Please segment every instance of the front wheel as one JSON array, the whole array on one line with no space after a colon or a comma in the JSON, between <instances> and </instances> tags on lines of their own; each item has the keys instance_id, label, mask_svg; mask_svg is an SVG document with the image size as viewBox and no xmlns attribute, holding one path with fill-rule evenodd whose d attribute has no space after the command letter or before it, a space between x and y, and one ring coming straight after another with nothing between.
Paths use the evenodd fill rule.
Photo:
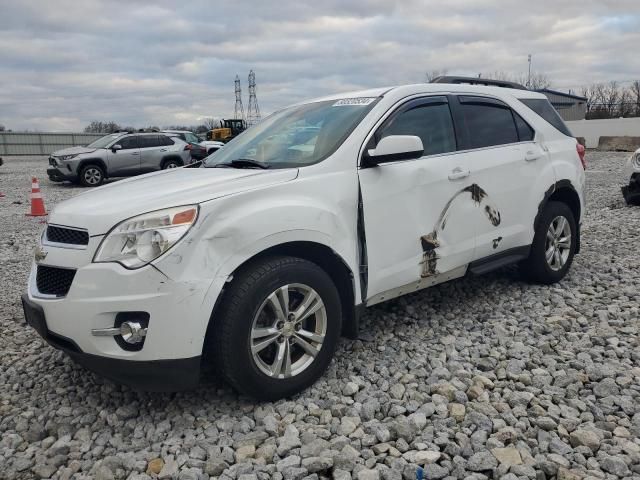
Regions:
<instances>
[{"instance_id":1,"label":"front wheel","mask_svg":"<svg viewBox=\"0 0 640 480\"><path fill-rule=\"evenodd\" d=\"M78 178L80 184L86 187L95 187L101 185L104 181L104 172L102 168L97 165L92 164L84 166L80 171Z\"/></svg>"},{"instance_id":2,"label":"front wheel","mask_svg":"<svg viewBox=\"0 0 640 480\"><path fill-rule=\"evenodd\" d=\"M572 263L576 248L578 231L576 225L576 221L572 211L566 204L561 202L551 201L545 206L538 223L529 257L521 266L523 272L529 279L542 284L551 284L560 281L567 273Z\"/></svg>"},{"instance_id":3,"label":"front wheel","mask_svg":"<svg viewBox=\"0 0 640 480\"><path fill-rule=\"evenodd\" d=\"M216 364L227 381L238 391L262 400L273 400L299 393L320 378L331 361L340 335L342 310L339 295L333 282L327 273L314 263L296 257L272 257L246 267L237 273L224 297L220 308L212 319L214 329L211 342Z\"/></svg>"}]
</instances>

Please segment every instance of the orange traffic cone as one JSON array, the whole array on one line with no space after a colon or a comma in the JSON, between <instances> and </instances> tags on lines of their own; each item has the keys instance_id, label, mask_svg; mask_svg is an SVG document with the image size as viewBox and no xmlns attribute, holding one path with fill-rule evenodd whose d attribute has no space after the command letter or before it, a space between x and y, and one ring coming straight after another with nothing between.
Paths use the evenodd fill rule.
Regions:
<instances>
[{"instance_id":1,"label":"orange traffic cone","mask_svg":"<svg viewBox=\"0 0 640 480\"><path fill-rule=\"evenodd\" d=\"M47 216L42 196L37 178L33 177L32 179L31 202L31 212L26 214L28 216Z\"/></svg>"}]
</instances>

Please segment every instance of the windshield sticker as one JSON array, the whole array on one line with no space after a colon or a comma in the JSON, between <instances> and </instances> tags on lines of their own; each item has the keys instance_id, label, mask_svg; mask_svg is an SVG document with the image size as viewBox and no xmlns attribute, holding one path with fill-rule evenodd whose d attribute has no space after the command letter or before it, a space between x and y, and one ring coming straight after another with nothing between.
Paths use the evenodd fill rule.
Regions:
<instances>
[{"instance_id":1,"label":"windshield sticker","mask_svg":"<svg viewBox=\"0 0 640 480\"><path fill-rule=\"evenodd\" d=\"M370 104L375 101L376 97L361 97L359 98L347 98L341 99L337 101L332 105L333 107L340 106L366 106Z\"/></svg>"}]
</instances>

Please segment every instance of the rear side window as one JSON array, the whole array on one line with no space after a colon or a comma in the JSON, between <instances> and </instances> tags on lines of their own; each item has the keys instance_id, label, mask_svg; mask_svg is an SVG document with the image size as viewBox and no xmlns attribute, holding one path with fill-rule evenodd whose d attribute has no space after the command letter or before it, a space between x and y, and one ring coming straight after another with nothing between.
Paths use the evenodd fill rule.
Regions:
<instances>
[{"instance_id":1,"label":"rear side window","mask_svg":"<svg viewBox=\"0 0 640 480\"><path fill-rule=\"evenodd\" d=\"M173 145L176 143L167 136L161 135L163 136L159 136L160 145L166 146Z\"/></svg>"},{"instance_id":2,"label":"rear side window","mask_svg":"<svg viewBox=\"0 0 640 480\"><path fill-rule=\"evenodd\" d=\"M572 137L572 134L564 122L555 109L547 99L518 99L524 104L563 134Z\"/></svg>"},{"instance_id":3,"label":"rear side window","mask_svg":"<svg viewBox=\"0 0 640 480\"><path fill-rule=\"evenodd\" d=\"M154 147L160 146L161 144L159 141L159 137L155 135L147 135L139 137L141 145L141 148L145 148Z\"/></svg>"},{"instance_id":4,"label":"rear side window","mask_svg":"<svg viewBox=\"0 0 640 480\"><path fill-rule=\"evenodd\" d=\"M414 135L420 137L423 144L425 156L456 151L456 142L453 124L448 104L428 104L420 105L400 113L393 117L390 123L384 127L380 139L392 135Z\"/></svg>"},{"instance_id":5,"label":"rear side window","mask_svg":"<svg viewBox=\"0 0 640 480\"><path fill-rule=\"evenodd\" d=\"M516 123L519 139L522 142L529 141L533 141L535 136L535 132L531 126L518 114L514 111L512 111L514 119Z\"/></svg>"},{"instance_id":6,"label":"rear side window","mask_svg":"<svg viewBox=\"0 0 640 480\"><path fill-rule=\"evenodd\" d=\"M487 103L461 100L460 109L467 140L467 144L464 149L471 149L488 147L514 143L519 142L519 137L515 122L510 108L501 105L497 103Z\"/></svg>"}]
</instances>

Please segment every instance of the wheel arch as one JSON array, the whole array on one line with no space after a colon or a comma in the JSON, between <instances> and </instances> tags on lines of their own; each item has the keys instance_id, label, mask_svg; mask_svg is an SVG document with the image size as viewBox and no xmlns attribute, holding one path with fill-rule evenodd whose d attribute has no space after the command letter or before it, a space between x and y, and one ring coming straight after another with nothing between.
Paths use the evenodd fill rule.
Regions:
<instances>
[{"instance_id":1,"label":"wheel arch","mask_svg":"<svg viewBox=\"0 0 640 480\"><path fill-rule=\"evenodd\" d=\"M176 161L181 165L183 166L185 164L183 159L178 155L174 154L170 154L172 155L167 155L162 158L160 165L162 169L163 169L167 162L172 161Z\"/></svg>"},{"instance_id":2,"label":"wheel arch","mask_svg":"<svg viewBox=\"0 0 640 480\"><path fill-rule=\"evenodd\" d=\"M580 253L580 221L582 213L582 209L579 195L570 180L564 179L557 182L546 191L543 198L538 207L538 211L534 221L534 231L536 231L543 211L547 204L551 201L557 201L566 204L571 210L576 221L577 234L576 253Z\"/></svg>"},{"instance_id":3,"label":"wheel arch","mask_svg":"<svg viewBox=\"0 0 640 480\"><path fill-rule=\"evenodd\" d=\"M231 278L239 271L264 258L272 256L291 256L304 259L315 264L326 272L334 282L339 293L343 312L342 325L342 335L348 338L354 339L358 337L359 320L361 308L355 305L355 278L351 269L343 258L335 251L326 245L315 241L301 240L281 243L266 248L246 259L234 268ZM215 326L214 319L225 295L224 288L215 302L206 330L204 346L209 345L208 338L213 334Z\"/></svg>"},{"instance_id":4,"label":"wheel arch","mask_svg":"<svg viewBox=\"0 0 640 480\"><path fill-rule=\"evenodd\" d=\"M108 171L107 166L103 159L99 158L91 158L87 159L84 159L80 161L77 168L77 173L79 177L81 169L88 165L96 165L100 167L103 171L104 177L107 178L108 176Z\"/></svg>"}]
</instances>

